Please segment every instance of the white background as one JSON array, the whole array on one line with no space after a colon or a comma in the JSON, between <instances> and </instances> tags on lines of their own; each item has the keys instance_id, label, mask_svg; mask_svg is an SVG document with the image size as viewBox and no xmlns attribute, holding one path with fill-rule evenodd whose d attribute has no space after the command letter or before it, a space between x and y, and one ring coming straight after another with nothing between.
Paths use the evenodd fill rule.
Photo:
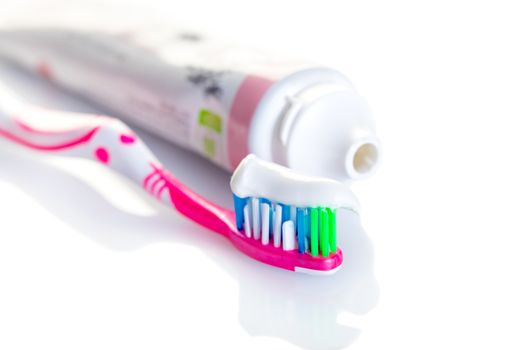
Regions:
<instances>
[{"instance_id":1,"label":"white background","mask_svg":"<svg viewBox=\"0 0 525 350\"><path fill-rule=\"evenodd\" d=\"M260 265L237 253L228 242L170 212L115 175L93 163L44 157L0 142L0 349L124 349L249 348L261 349L310 348L400 349L487 348L518 349L525 348L524 218L525 88L525 12L520 1L415 0L319 1L199 1L173 2L103 1L84 3L72 1L1 1L0 26L19 19L52 23L56 21L86 21L141 22L144 16L214 32L219 36L303 56L336 67L348 75L372 106L384 148L384 163L375 178L353 185L364 209L359 219L347 213L339 220L346 266L335 276L326 279L295 275ZM189 153L145 135L145 139L174 173L201 193L222 204L229 205L228 174ZM95 108L8 66L0 65L0 79L28 101L60 109L95 112Z\"/></svg>"}]
</instances>

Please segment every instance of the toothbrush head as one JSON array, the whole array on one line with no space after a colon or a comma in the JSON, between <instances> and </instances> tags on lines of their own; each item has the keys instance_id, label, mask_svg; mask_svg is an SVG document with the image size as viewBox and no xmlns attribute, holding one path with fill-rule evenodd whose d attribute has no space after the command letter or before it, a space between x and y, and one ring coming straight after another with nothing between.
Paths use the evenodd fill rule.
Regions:
<instances>
[{"instance_id":1,"label":"toothbrush head","mask_svg":"<svg viewBox=\"0 0 525 350\"><path fill-rule=\"evenodd\" d=\"M271 265L294 271L315 274L333 274L343 263L343 255L337 244L336 212L339 207L357 211L358 205L354 195L347 186L334 180L299 174L285 167L261 160L250 154L240 163L231 180L235 211L235 221L238 232L230 237L233 243L242 251L253 258Z\"/></svg>"}]
</instances>

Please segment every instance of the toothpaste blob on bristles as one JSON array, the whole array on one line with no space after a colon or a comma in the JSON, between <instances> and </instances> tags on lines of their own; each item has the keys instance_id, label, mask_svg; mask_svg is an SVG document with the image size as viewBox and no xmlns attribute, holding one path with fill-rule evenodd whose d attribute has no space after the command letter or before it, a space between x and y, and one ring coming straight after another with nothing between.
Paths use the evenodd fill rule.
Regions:
<instances>
[{"instance_id":1,"label":"toothpaste blob on bristles","mask_svg":"<svg viewBox=\"0 0 525 350\"><path fill-rule=\"evenodd\" d=\"M304 175L282 166L262 160L253 155L248 155L239 165L232 176L230 184L233 193L240 198L253 197L261 197L274 201L299 207L318 207L345 208L356 212L360 211L358 201L348 186L331 179Z\"/></svg>"},{"instance_id":2,"label":"toothpaste blob on bristles","mask_svg":"<svg viewBox=\"0 0 525 350\"><path fill-rule=\"evenodd\" d=\"M271 240L274 248L282 249L283 254L290 253L309 254L315 258L320 254L323 258L338 254L336 228L336 209L345 208L356 211L359 204L348 187L334 180L302 175L282 166L261 160L250 154L239 165L233 175L230 183L233 194L237 229L250 241L259 241L262 246L269 246Z\"/></svg>"}]
</instances>

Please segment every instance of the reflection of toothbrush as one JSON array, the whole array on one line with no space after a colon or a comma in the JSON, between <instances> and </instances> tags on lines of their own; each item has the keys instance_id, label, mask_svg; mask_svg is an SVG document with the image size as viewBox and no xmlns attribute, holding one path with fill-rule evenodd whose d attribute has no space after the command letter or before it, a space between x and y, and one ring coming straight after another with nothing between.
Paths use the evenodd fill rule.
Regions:
<instances>
[{"instance_id":1,"label":"reflection of toothbrush","mask_svg":"<svg viewBox=\"0 0 525 350\"><path fill-rule=\"evenodd\" d=\"M83 123L64 128L63 120L69 124L77 119L69 113L44 110L39 108L23 106L7 94L2 93L0 109L0 136L24 146L41 151L96 160L106 165L136 182L161 201L173 207L192 220L230 239L237 248L247 255L262 262L288 270L312 273L324 273L333 272L342 264L342 251L336 247L335 224L335 208L342 207L356 210L357 204L353 195L347 187L332 180L302 176L286 168L259 160L253 156L248 156L235 171L231 182L237 215L232 211L217 206L187 188L167 171L139 138L124 124L118 120L106 117L83 118Z\"/></svg>"}]
</instances>

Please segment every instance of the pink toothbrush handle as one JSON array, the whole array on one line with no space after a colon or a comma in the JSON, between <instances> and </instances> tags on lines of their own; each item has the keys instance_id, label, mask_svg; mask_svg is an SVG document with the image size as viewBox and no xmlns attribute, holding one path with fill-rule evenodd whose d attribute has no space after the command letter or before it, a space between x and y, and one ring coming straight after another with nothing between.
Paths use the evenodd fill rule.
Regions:
<instances>
[{"instance_id":1,"label":"pink toothbrush handle","mask_svg":"<svg viewBox=\"0 0 525 350\"><path fill-rule=\"evenodd\" d=\"M129 178L164 203L176 209L182 214L194 221L212 230L227 236L236 231L234 213L229 210L217 206L186 187L166 170L143 142L123 123L116 119L101 116L89 118L83 124L70 128L58 127L41 129L32 125L29 121L37 119L48 121L55 119L65 117L72 119L78 119L78 115L71 113L60 112L31 107L23 107L13 112L12 107L9 112L0 109L0 136L16 143L32 149L62 155L86 158L100 162Z\"/></svg>"},{"instance_id":2,"label":"pink toothbrush handle","mask_svg":"<svg viewBox=\"0 0 525 350\"><path fill-rule=\"evenodd\" d=\"M335 254L322 258L300 253L296 250L287 251L268 245L263 246L260 241L247 237L236 229L235 216L234 212L217 206L189 189L163 168L161 164L141 140L123 123L116 119L101 116L89 118L83 115L85 121L72 127L63 127L79 117L73 113L53 111L31 107L23 107L19 104L1 96L0 104L0 136L28 148L59 155L87 158L102 163L129 178L164 203L176 209L182 214L207 228L226 236L241 252L261 262L291 271L309 271L328 273L336 271L342 264L343 258L340 248ZM50 122L59 120L65 116L68 123L51 128L39 128L34 120Z\"/></svg>"}]
</instances>

